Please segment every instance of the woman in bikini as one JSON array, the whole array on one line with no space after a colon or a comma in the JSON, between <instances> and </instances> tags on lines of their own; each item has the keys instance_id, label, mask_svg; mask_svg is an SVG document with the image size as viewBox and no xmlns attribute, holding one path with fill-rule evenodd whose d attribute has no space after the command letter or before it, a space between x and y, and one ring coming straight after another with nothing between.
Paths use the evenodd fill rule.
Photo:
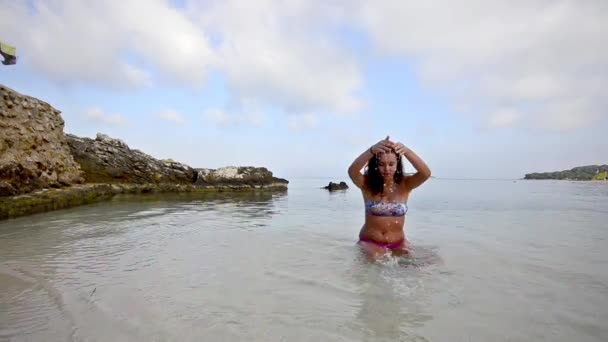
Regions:
<instances>
[{"instance_id":1,"label":"woman in bikini","mask_svg":"<svg viewBox=\"0 0 608 342\"><path fill-rule=\"evenodd\" d=\"M348 169L349 176L355 185L361 189L365 205L365 222L359 234L359 243L372 258L376 259L390 252L395 255L401 255L408 254L409 243L405 236L404 231L405 216L407 212L407 201L411 191L425 182L431 175L431 170L420 157L400 142L391 142L388 137L376 143L355 159ZM417 172L412 175L403 175L402 156L410 162ZM360 171L367 165L364 175Z\"/></svg>"}]
</instances>

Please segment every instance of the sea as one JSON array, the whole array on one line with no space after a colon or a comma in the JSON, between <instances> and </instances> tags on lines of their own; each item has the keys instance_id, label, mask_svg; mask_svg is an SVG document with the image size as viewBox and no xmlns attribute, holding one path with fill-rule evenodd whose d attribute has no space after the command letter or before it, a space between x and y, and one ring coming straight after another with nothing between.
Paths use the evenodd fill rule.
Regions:
<instances>
[{"instance_id":1,"label":"sea","mask_svg":"<svg viewBox=\"0 0 608 342\"><path fill-rule=\"evenodd\" d=\"M431 179L411 193L404 231L413 246L411 255L402 257L386 256L375 262L366 258L356 243L365 216L361 192L346 179L317 177L290 179L289 190L277 193L237 193L118 196L110 201L0 221L0 341L569 341L608 342L608 184L604 182L505 179L495 180ZM348 181L349 190L330 192L322 188L330 182Z\"/></svg>"}]
</instances>

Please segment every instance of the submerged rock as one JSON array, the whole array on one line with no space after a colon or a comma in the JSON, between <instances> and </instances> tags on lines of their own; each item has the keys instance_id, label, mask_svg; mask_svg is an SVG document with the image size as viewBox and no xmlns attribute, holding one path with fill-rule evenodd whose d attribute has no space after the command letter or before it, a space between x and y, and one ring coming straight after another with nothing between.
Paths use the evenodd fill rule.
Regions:
<instances>
[{"instance_id":1,"label":"submerged rock","mask_svg":"<svg viewBox=\"0 0 608 342\"><path fill-rule=\"evenodd\" d=\"M323 188L330 191L345 190L349 188L347 184L343 181L339 183L335 183L331 182L326 186Z\"/></svg>"},{"instance_id":2,"label":"submerged rock","mask_svg":"<svg viewBox=\"0 0 608 342\"><path fill-rule=\"evenodd\" d=\"M104 184L81 184L59 189L44 189L18 196L0 197L0 219L7 219L31 214L89 204L111 199L117 195L140 195L175 194L193 196L189 198L198 198L202 196L216 195L220 192L230 190L232 194L245 193L253 193L249 189L242 187L227 188L201 187L190 184L173 184L169 183L157 184L130 184L126 183ZM255 192L259 193L281 191L286 189L284 185L268 185Z\"/></svg>"}]
</instances>

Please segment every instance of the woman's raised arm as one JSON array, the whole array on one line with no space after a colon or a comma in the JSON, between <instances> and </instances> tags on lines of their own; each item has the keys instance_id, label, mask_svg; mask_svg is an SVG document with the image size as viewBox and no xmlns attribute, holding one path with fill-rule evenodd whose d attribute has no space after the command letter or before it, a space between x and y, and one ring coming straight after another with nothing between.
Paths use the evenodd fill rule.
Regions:
<instances>
[{"instance_id":1,"label":"woman's raised arm","mask_svg":"<svg viewBox=\"0 0 608 342\"><path fill-rule=\"evenodd\" d=\"M364 176L360 171L376 153L386 152L390 152L393 147L393 143L390 141L388 135L387 138L380 141L364 151L352 162L348 169L349 176L353 182L357 187L362 188L364 184Z\"/></svg>"},{"instance_id":2,"label":"woman's raised arm","mask_svg":"<svg viewBox=\"0 0 608 342\"><path fill-rule=\"evenodd\" d=\"M410 190L411 190L419 186L427 180L431 175L431 171L427 164L412 150L399 142L394 144L395 151L399 154L404 156L412 165L417 171L414 175L408 176L404 178L404 185Z\"/></svg>"}]
</instances>

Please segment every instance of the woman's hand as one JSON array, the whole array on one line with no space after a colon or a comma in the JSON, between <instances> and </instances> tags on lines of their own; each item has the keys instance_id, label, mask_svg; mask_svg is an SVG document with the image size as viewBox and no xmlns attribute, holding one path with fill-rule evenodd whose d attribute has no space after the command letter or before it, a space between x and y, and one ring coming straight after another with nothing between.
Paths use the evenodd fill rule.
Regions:
<instances>
[{"instance_id":1,"label":"woman's hand","mask_svg":"<svg viewBox=\"0 0 608 342\"><path fill-rule=\"evenodd\" d=\"M393 144L393 148L397 154L402 155L403 155L411 150L402 143L398 142Z\"/></svg>"},{"instance_id":2,"label":"woman's hand","mask_svg":"<svg viewBox=\"0 0 608 342\"><path fill-rule=\"evenodd\" d=\"M394 143L389 140L389 136L387 136L387 138L382 140L375 144L370 148L370 152L373 154L384 153L390 152L394 147Z\"/></svg>"}]
</instances>

